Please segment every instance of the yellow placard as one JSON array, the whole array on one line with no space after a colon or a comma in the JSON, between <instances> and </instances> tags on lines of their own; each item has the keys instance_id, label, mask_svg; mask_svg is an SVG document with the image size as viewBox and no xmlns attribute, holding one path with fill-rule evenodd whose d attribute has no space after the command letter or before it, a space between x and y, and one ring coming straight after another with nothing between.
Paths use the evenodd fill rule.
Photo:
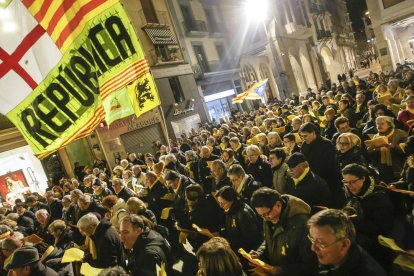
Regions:
<instances>
[{"instance_id":1,"label":"yellow placard","mask_svg":"<svg viewBox=\"0 0 414 276\"><path fill-rule=\"evenodd\" d=\"M255 259L248 253L242 248L239 248L238 251L243 257L251 263L255 265L256 266L262 267L266 266L266 263L258 259Z\"/></svg>"},{"instance_id":2,"label":"yellow placard","mask_svg":"<svg viewBox=\"0 0 414 276\"><path fill-rule=\"evenodd\" d=\"M364 141L365 145L370 148L379 148L388 145L388 138L385 136L379 136L379 137L372 138L374 139Z\"/></svg>"},{"instance_id":3,"label":"yellow placard","mask_svg":"<svg viewBox=\"0 0 414 276\"><path fill-rule=\"evenodd\" d=\"M64 252L61 263L65 263L76 262L81 261L84 257L85 252L77 248L70 248Z\"/></svg>"},{"instance_id":4,"label":"yellow placard","mask_svg":"<svg viewBox=\"0 0 414 276\"><path fill-rule=\"evenodd\" d=\"M36 234L32 234L32 235L25 237L22 239L22 242L29 242L35 244L36 244L43 241L43 239L37 235Z\"/></svg>"},{"instance_id":5,"label":"yellow placard","mask_svg":"<svg viewBox=\"0 0 414 276\"><path fill-rule=\"evenodd\" d=\"M214 236L208 229L202 228L201 228L195 224L192 224L192 227L197 230L197 232L201 234L210 238L214 237Z\"/></svg>"},{"instance_id":6,"label":"yellow placard","mask_svg":"<svg viewBox=\"0 0 414 276\"><path fill-rule=\"evenodd\" d=\"M160 218L164 220L168 219L168 218L170 214L170 211L174 208L170 207L167 207L169 208L165 208L162 210Z\"/></svg>"},{"instance_id":7,"label":"yellow placard","mask_svg":"<svg viewBox=\"0 0 414 276\"><path fill-rule=\"evenodd\" d=\"M89 276L95 276L99 275L100 272L104 270L103 269L97 268L91 266L87 263L83 263L81 267L80 272L82 275Z\"/></svg>"}]
</instances>

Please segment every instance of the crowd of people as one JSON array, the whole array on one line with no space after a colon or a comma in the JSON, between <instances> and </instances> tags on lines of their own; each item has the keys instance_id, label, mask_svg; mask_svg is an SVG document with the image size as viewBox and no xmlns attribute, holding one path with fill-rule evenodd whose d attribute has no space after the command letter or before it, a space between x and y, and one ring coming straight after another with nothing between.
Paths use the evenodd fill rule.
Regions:
<instances>
[{"instance_id":1,"label":"crowd of people","mask_svg":"<svg viewBox=\"0 0 414 276\"><path fill-rule=\"evenodd\" d=\"M387 75L371 73L365 81L356 76L316 91L310 89L303 95L269 103L249 112L234 112L228 121L221 120L218 124L204 124L196 131L173 140L165 145L156 140L153 153L130 153L110 170L105 160L97 160L92 169L75 164L75 179L64 178L50 186L44 194L28 193L24 201L16 200L15 205L0 207L1 270L5 275L79 275L79 263L60 263L65 251L76 246L86 252L81 262L102 270L99 275L161 275L202 275L206 276L241 275L411 275L413 270L394 264L395 252L381 245L378 239L379 235L394 239L399 246L408 252L414 248L413 190L414 176L414 76L409 68L401 66ZM180 272L172 266L181 261Z\"/></svg>"}]
</instances>

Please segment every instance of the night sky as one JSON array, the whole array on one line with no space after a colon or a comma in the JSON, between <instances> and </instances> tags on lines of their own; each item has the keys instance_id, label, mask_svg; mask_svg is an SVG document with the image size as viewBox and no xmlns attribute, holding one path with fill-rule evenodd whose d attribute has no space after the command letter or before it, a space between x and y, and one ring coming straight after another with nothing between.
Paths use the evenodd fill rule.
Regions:
<instances>
[{"instance_id":1,"label":"night sky","mask_svg":"<svg viewBox=\"0 0 414 276\"><path fill-rule=\"evenodd\" d=\"M350 16L350 17L355 35L356 40L366 40L362 18L367 10L367 8L365 0L347 0L347 5Z\"/></svg>"}]
</instances>

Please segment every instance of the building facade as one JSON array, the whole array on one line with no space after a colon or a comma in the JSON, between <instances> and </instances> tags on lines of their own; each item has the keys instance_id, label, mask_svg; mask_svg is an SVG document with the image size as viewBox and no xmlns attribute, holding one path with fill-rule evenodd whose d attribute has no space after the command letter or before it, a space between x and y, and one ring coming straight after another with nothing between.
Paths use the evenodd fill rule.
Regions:
<instances>
[{"instance_id":1,"label":"building facade","mask_svg":"<svg viewBox=\"0 0 414 276\"><path fill-rule=\"evenodd\" d=\"M279 99L283 99L295 95L304 94L308 88L315 89L328 81L337 82L337 74L347 73L351 69L356 68L355 55L355 41L345 1L341 0L299 0L293 1L282 0L278 1L269 1L269 11L266 19L262 24L247 21L246 24L254 25L241 27L248 30L256 28L258 33L263 33L253 37L242 51L240 66L242 71L243 82L247 87L252 83L271 77L270 86L270 94ZM234 1L227 1L228 5L242 5Z\"/></svg>"},{"instance_id":2,"label":"building facade","mask_svg":"<svg viewBox=\"0 0 414 276\"><path fill-rule=\"evenodd\" d=\"M227 23L227 17L223 10L223 2L218 0L167 0L170 11L185 58L191 65L196 80L197 88L200 94L197 100L202 102L208 111L209 119L218 121L219 119L229 115L231 108L235 108L231 103L231 99L242 90L240 80L238 55L235 55L232 49L235 46L231 35L232 30Z\"/></svg>"},{"instance_id":3,"label":"building facade","mask_svg":"<svg viewBox=\"0 0 414 276\"><path fill-rule=\"evenodd\" d=\"M367 5L371 21L371 25L375 35L375 40L379 61L384 72L385 71L396 69L396 63L404 63L405 60L414 60L414 0L366 0Z\"/></svg>"}]
</instances>

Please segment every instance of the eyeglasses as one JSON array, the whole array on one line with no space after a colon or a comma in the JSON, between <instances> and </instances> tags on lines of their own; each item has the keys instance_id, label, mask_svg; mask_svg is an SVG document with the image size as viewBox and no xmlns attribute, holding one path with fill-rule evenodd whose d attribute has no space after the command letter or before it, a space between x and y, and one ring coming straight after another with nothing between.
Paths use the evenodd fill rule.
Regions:
<instances>
[{"instance_id":1,"label":"eyeglasses","mask_svg":"<svg viewBox=\"0 0 414 276\"><path fill-rule=\"evenodd\" d=\"M316 246L317 248L322 249L322 250L327 248L331 246L339 241L343 240L344 239L340 239L333 242L329 244L326 244L318 241L313 238L309 235L307 236L312 245Z\"/></svg>"},{"instance_id":2,"label":"eyeglasses","mask_svg":"<svg viewBox=\"0 0 414 276\"><path fill-rule=\"evenodd\" d=\"M337 142L337 145L343 146L347 146L351 143L345 142Z\"/></svg>"},{"instance_id":3,"label":"eyeglasses","mask_svg":"<svg viewBox=\"0 0 414 276\"><path fill-rule=\"evenodd\" d=\"M271 208L266 212L262 214L258 214L263 218L269 217L272 212L274 208L274 206Z\"/></svg>"},{"instance_id":4,"label":"eyeglasses","mask_svg":"<svg viewBox=\"0 0 414 276\"><path fill-rule=\"evenodd\" d=\"M342 183L347 186L353 185L354 184L361 179L359 177L358 179L347 181L346 182L344 178L342 181Z\"/></svg>"}]
</instances>

